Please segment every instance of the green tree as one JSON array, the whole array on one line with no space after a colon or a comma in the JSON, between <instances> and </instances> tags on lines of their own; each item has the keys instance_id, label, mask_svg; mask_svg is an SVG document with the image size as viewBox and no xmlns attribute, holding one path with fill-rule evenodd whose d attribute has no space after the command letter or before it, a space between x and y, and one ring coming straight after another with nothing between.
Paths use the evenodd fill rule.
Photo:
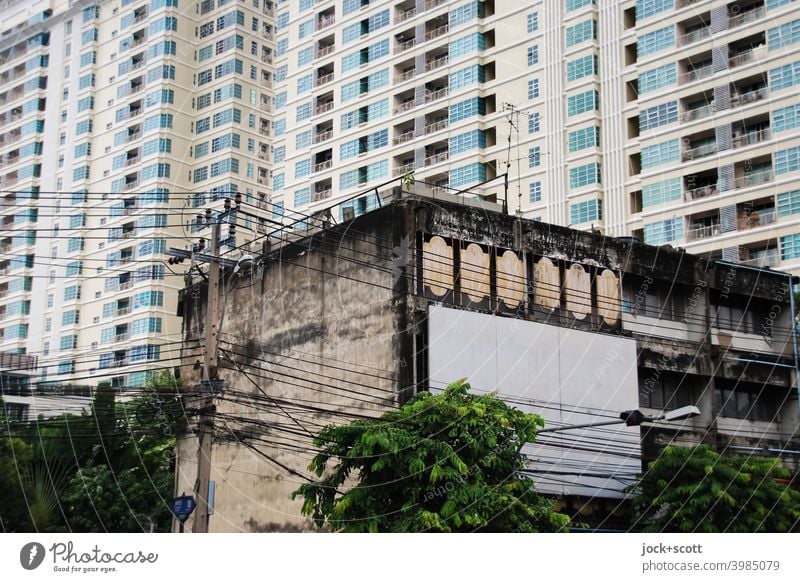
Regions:
<instances>
[{"instance_id":1,"label":"green tree","mask_svg":"<svg viewBox=\"0 0 800 582\"><path fill-rule=\"evenodd\" d=\"M33 456L32 447L21 439L5 436L0 438L0 532L30 531L28 504L23 487L24 481L24 476L18 468L28 466Z\"/></svg>"},{"instance_id":2,"label":"green tree","mask_svg":"<svg viewBox=\"0 0 800 582\"><path fill-rule=\"evenodd\" d=\"M422 393L397 410L386 413L380 419L356 420L345 426L326 426L313 442L321 450L309 465L319 478L316 482L303 485L292 495L304 497L303 514L312 517L319 528L326 525L334 530L349 532L464 532L468 531L505 532L564 531L570 518L553 510L553 503L535 493L533 481L518 472L523 468L523 459L519 452L524 444L534 442L537 428L545 425L542 418L510 407L493 395L469 395L470 385L462 380L452 384L441 394Z\"/></svg>"},{"instance_id":3,"label":"green tree","mask_svg":"<svg viewBox=\"0 0 800 582\"><path fill-rule=\"evenodd\" d=\"M634 518L632 529L648 532L782 532L797 531L800 521L800 492L788 486L789 471L779 465L779 459L752 456L746 457L720 456L705 444L693 447L666 446L656 460L649 463L648 469L636 487L638 494L634 500Z\"/></svg>"}]
</instances>

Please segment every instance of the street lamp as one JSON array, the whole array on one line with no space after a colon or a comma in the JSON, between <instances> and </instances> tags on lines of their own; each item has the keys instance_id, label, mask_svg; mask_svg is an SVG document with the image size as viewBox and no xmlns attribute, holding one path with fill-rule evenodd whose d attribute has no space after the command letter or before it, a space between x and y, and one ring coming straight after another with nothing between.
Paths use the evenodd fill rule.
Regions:
<instances>
[{"instance_id":1,"label":"street lamp","mask_svg":"<svg viewBox=\"0 0 800 582\"><path fill-rule=\"evenodd\" d=\"M668 422L688 419L700 415L700 410L695 406L686 406L658 415L644 415L640 410L630 410L620 413L619 418L614 420L595 423L590 423L542 429L537 431L537 434L583 428L587 428L620 424L625 424L628 426L638 426L645 422L651 422L664 421Z\"/></svg>"}]
</instances>

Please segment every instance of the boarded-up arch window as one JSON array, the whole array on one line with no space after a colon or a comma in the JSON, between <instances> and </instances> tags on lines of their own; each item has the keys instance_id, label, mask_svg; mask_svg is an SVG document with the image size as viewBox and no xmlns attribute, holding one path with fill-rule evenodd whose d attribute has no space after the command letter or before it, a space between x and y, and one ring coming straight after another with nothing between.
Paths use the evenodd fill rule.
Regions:
<instances>
[{"instance_id":1,"label":"boarded-up arch window","mask_svg":"<svg viewBox=\"0 0 800 582\"><path fill-rule=\"evenodd\" d=\"M572 264L565 274L565 292L567 308L573 315L576 319L582 319L591 314L592 309L591 292L591 285L589 273L579 264Z\"/></svg>"},{"instance_id":2,"label":"boarded-up arch window","mask_svg":"<svg viewBox=\"0 0 800 582\"><path fill-rule=\"evenodd\" d=\"M490 280L490 256L478 244L472 243L461 251L460 259L461 265L461 291L467 295L472 301L479 302L490 296L491 291Z\"/></svg>"},{"instance_id":3,"label":"boarded-up arch window","mask_svg":"<svg viewBox=\"0 0 800 582\"><path fill-rule=\"evenodd\" d=\"M440 297L453 290L454 277L453 272L453 249L442 237L434 236L427 242L423 243L423 284L435 295Z\"/></svg>"},{"instance_id":4,"label":"boarded-up arch window","mask_svg":"<svg viewBox=\"0 0 800 582\"><path fill-rule=\"evenodd\" d=\"M512 309L516 308L524 301L526 290L525 271L523 261L518 257L516 253L510 250L506 250L500 255L498 254L496 261L496 282L497 296L507 307Z\"/></svg>"},{"instance_id":5,"label":"boarded-up arch window","mask_svg":"<svg viewBox=\"0 0 800 582\"><path fill-rule=\"evenodd\" d=\"M557 309L560 305L560 275L558 267L547 257L541 257L534 267L534 284L535 304L548 309Z\"/></svg>"},{"instance_id":6,"label":"boarded-up arch window","mask_svg":"<svg viewBox=\"0 0 800 582\"><path fill-rule=\"evenodd\" d=\"M596 278L597 295L598 313L608 325L612 325L616 324L620 316L620 291L618 278L613 271L606 269Z\"/></svg>"}]
</instances>

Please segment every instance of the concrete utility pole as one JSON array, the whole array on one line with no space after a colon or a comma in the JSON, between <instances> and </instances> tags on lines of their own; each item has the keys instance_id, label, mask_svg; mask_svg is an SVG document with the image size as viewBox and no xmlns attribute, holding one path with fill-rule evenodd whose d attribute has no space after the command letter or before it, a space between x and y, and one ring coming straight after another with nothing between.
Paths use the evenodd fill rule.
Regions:
<instances>
[{"instance_id":1,"label":"concrete utility pole","mask_svg":"<svg viewBox=\"0 0 800 582\"><path fill-rule=\"evenodd\" d=\"M211 259L209 263L206 320L204 330L204 355L205 385L202 381L196 390L202 394L198 402L200 410L198 425L199 448L195 492L197 505L192 528L193 533L208 533L210 508L209 504L210 482L215 408L213 388L214 381L218 379L217 358L218 344L220 265L214 258L219 258L220 223L216 222L212 225L211 246Z\"/></svg>"}]
</instances>

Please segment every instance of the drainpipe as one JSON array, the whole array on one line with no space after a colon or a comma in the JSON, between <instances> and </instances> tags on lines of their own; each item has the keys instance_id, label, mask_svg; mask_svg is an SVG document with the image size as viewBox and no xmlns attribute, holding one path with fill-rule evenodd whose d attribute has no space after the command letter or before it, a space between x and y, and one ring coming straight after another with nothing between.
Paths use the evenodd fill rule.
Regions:
<instances>
[{"instance_id":1,"label":"drainpipe","mask_svg":"<svg viewBox=\"0 0 800 582\"><path fill-rule=\"evenodd\" d=\"M790 313L791 328L793 347L795 371L795 381L798 394L798 404L800 407L800 356L798 353L798 334L795 307L794 288L794 279L792 275L788 274L788 284L791 315Z\"/></svg>"}]
</instances>

